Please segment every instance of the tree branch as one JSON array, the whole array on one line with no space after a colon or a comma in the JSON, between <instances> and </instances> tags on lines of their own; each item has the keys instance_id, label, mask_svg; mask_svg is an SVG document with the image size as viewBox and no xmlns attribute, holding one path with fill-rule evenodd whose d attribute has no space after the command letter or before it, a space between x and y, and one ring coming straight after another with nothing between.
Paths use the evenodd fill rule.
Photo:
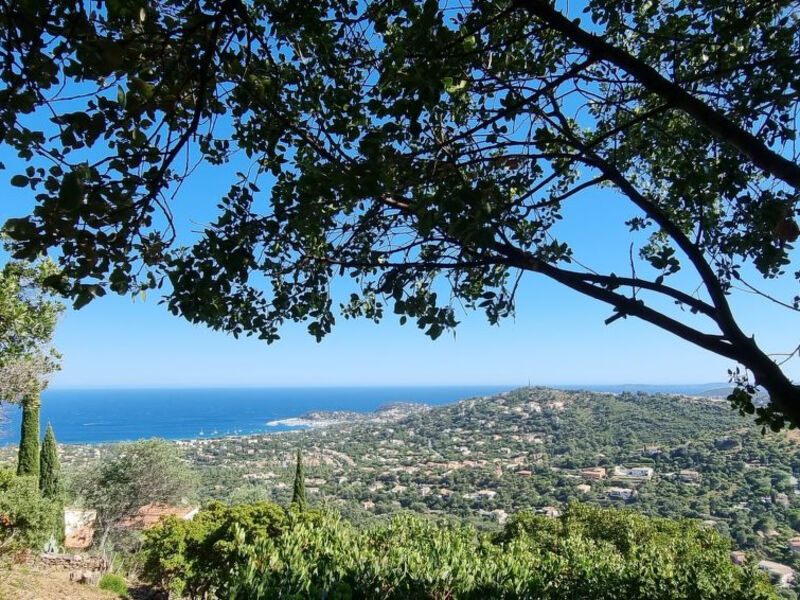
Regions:
<instances>
[{"instance_id":1,"label":"tree branch","mask_svg":"<svg viewBox=\"0 0 800 600\"><path fill-rule=\"evenodd\" d=\"M667 79L646 63L622 49L585 30L554 8L548 0L513 0L522 8L564 35L592 56L612 63L637 79L646 89L660 97L671 106L686 113L718 139L732 145L764 171L785 182L794 188L800 190L800 167L771 149L755 136L738 125L725 115L694 96L677 84Z\"/></svg>"}]
</instances>

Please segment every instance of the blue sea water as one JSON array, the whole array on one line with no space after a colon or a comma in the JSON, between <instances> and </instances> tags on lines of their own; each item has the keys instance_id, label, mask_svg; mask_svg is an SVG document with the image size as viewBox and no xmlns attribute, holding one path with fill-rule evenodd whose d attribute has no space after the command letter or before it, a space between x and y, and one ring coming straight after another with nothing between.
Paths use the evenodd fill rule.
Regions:
<instances>
[{"instance_id":1,"label":"blue sea water","mask_svg":"<svg viewBox=\"0 0 800 600\"><path fill-rule=\"evenodd\" d=\"M344 410L362 412L372 411L383 405L396 402L413 402L433 404L452 403L464 398L488 395L505 390L508 386L460 386L456 387L419 387L285 388L181 389L49 389L43 394L41 417L43 427L50 422L60 443L94 443L129 440L151 437L178 439L284 431L289 427L266 425L271 421L300 416L312 410ZM21 411L16 406L2 405L7 422L0 424L0 446L18 442Z\"/></svg>"}]
</instances>

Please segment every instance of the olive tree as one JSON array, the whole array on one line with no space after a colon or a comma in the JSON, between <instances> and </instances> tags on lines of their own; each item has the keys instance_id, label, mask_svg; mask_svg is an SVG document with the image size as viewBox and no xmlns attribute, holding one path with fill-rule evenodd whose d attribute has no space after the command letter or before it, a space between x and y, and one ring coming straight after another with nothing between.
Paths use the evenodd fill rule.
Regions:
<instances>
[{"instance_id":1,"label":"olive tree","mask_svg":"<svg viewBox=\"0 0 800 600\"><path fill-rule=\"evenodd\" d=\"M98 529L101 533L99 547L104 548L109 537L129 527L129 522L143 506L152 503L168 504L182 501L195 495L197 482L194 473L182 459L178 448L175 444L162 439L155 438L117 444L96 462L74 477L71 491L86 507L97 511Z\"/></svg>"}]
</instances>

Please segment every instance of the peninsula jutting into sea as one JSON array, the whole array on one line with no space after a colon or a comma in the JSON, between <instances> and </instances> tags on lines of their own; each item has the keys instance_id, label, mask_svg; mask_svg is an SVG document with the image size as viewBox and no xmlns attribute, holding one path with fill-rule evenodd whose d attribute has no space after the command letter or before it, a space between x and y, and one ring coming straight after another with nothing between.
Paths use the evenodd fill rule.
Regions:
<instances>
[{"instance_id":1,"label":"peninsula jutting into sea","mask_svg":"<svg viewBox=\"0 0 800 600\"><path fill-rule=\"evenodd\" d=\"M470 397L489 395L514 388L507 385L474 385L470 386L442 386L243 388L55 389L45 391L42 409L42 420L53 424L59 432L58 440L63 443L95 443L134 440L143 437L160 437L168 439L180 439L261 433L272 433L306 425L304 416L318 411L364 413L397 403L446 404ZM634 384L584 386L595 391L617 392L646 390L653 392L725 395L729 389L722 384L707 384L644 386ZM0 425L0 445L18 443L21 411L12 405L7 407L8 422ZM580 385L558 386L565 389L583 389Z\"/></svg>"}]
</instances>

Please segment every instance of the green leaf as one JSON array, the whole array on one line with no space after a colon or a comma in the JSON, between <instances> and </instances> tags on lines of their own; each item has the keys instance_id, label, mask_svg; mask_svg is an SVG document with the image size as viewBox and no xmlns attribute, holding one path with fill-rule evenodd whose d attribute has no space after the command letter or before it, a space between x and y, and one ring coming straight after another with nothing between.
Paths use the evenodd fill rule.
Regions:
<instances>
[{"instance_id":1,"label":"green leaf","mask_svg":"<svg viewBox=\"0 0 800 600\"><path fill-rule=\"evenodd\" d=\"M11 178L11 185L18 187L26 187L29 182L29 178L23 175L16 175Z\"/></svg>"},{"instance_id":2,"label":"green leaf","mask_svg":"<svg viewBox=\"0 0 800 600\"><path fill-rule=\"evenodd\" d=\"M79 310L88 304L93 299L93 295L89 291L84 290L78 294L75 298L73 302L73 307L75 310Z\"/></svg>"},{"instance_id":3,"label":"green leaf","mask_svg":"<svg viewBox=\"0 0 800 600\"><path fill-rule=\"evenodd\" d=\"M64 175L61 186L59 189L59 200L63 207L74 210L80 205L83 199L83 183L76 172L71 172Z\"/></svg>"}]
</instances>

